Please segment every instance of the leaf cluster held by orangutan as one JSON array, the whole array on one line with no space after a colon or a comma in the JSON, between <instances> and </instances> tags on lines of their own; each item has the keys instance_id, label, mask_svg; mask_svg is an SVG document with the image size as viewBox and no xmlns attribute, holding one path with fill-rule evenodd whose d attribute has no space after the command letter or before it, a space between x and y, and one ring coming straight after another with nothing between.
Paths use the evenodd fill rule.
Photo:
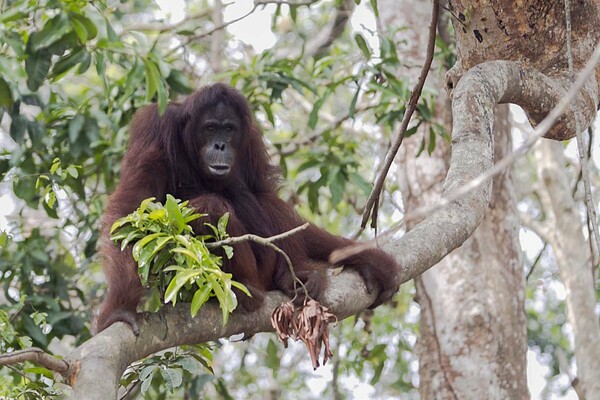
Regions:
<instances>
[{"instance_id":1,"label":"leaf cluster held by orangutan","mask_svg":"<svg viewBox=\"0 0 600 400\"><path fill-rule=\"evenodd\" d=\"M283 303L273 311L271 319L272 324L276 331L280 340L286 348L288 339L303 341L307 347L311 358L314 370L320 366L318 359L321 352L322 346L324 348L323 361L323 366L333 356L329 344L329 322L337 322L337 317L329 311L317 301L310 299L304 305L298 309L290 302Z\"/></svg>"}]
</instances>

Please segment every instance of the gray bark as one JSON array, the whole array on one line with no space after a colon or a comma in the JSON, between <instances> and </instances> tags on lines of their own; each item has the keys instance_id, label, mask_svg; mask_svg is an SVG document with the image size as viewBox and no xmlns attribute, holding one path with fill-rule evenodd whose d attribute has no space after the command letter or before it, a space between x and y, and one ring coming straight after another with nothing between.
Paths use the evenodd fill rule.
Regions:
<instances>
[{"instance_id":1,"label":"gray bark","mask_svg":"<svg viewBox=\"0 0 600 400\"><path fill-rule=\"evenodd\" d=\"M64 359L72 366L66 376L66 380L73 388L72 399L100 400L116 398L119 381L127 366L133 362L164 349L184 344L202 343L243 333L248 336L261 332L273 332L270 320L272 312L280 303L290 300L280 292L270 292L262 308L253 313L245 313L239 310L232 313L227 324L223 327L220 307L214 301L204 305L194 319L190 315L189 304L180 304L172 308L167 306L157 313L144 313L138 318L140 333L138 337L134 336L130 327L122 323L116 323L81 345ZM376 299L376 293L367 293L362 278L352 271L345 271L332 278L323 303L341 319L345 318L367 308ZM350 290L352 295L347 295Z\"/></svg>"},{"instance_id":2,"label":"gray bark","mask_svg":"<svg viewBox=\"0 0 600 400\"><path fill-rule=\"evenodd\" d=\"M526 331L525 327L523 266L518 236L519 222L517 217L512 174L508 171L494 178L492 197L489 209L483 221L467 241L416 280L417 298L421 307L421 336L419 344L420 364L420 387L421 399L528 399L526 372ZM510 129L507 107L503 106L495 128L495 158L500 158L511 151ZM412 199L417 205L420 199Z\"/></svg>"},{"instance_id":3,"label":"gray bark","mask_svg":"<svg viewBox=\"0 0 600 400\"><path fill-rule=\"evenodd\" d=\"M538 175L541 181L543 190L540 194L546 217L540 229L536 229L552 246L558 265L560 277L566 291L567 318L573 330L575 355L577 370L577 382L574 386L581 399L600 399L600 327L597 316L594 311L596 304L596 295L588 245L583 233L583 227L577 204L572 197L569 183L564 168L565 162L560 143L544 142L537 148L536 155L538 163Z\"/></svg>"}]
</instances>

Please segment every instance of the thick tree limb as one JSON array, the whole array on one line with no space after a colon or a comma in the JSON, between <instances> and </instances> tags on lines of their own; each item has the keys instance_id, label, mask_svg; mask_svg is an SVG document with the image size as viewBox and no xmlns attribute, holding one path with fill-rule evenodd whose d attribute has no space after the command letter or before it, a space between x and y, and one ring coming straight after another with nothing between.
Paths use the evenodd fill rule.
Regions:
<instances>
[{"instance_id":1,"label":"thick tree limb","mask_svg":"<svg viewBox=\"0 0 600 400\"><path fill-rule=\"evenodd\" d=\"M540 122L549 111L552 117L559 116L551 112L553 107L568 98L569 88L568 78L551 78L521 63L505 61L493 61L478 65L465 74L454 89L452 111L455 117L452 135L452 155L450 167L446 180L442 202L446 206L428 215L426 219L411 230L402 239L386 244L386 250L397 255L402 268L402 281L406 281L424 272L465 241L481 222L489 203L491 187L491 175L483 175L493 167L493 141L492 128L495 105L499 103L516 103L531 111L529 117ZM576 112L584 130L594 118L598 105L598 84L593 73L600 54L598 48L584 75L583 86L567 109L553 125L551 121L541 122L538 132L546 131L550 127L547 137L562 139L575 136L575 116Z\"/></svg>"},{"instance_id":2,"label":"thick tree limb","mask_svg":"<svg viewBox=\"0 0 600 400\"><path fill-rule=\"evenodd\" d=\"M222 325L220 308L214 301L203 306L195 318L190 317L189 304L179 304L173 308L167 306L157 313L144 313L139 321L140 334L137 338L125 323L116 323L92 338L73 351L65 360L72 365L72 373L68 378L74 389L72 398L76 399L97 400L112 399L116 398L119 380L126 367L133 362L163 349L179 345L205 342L242 333L248 336L261 332L273 331L270 321L272 311L281 303L290 300L280 292L269 292L262 308L253 313L233 312L226 326ZM323 304L341 319L365 309L376 299L376 293L368 294L362 280L356 272L344 271L340 275L332 277ZM352 296L347 295L351 289Z\"/></svg>"}]
</instances>

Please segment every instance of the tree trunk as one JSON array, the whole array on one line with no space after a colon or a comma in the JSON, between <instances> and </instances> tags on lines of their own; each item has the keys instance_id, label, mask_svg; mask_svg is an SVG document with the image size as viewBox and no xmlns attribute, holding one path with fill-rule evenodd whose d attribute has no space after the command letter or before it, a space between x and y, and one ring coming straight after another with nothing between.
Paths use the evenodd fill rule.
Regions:
<instances>
[{"instance_id":1,"label":"tree trunk","mask_svg":"<svg viewBox=\"0 0 600 400\"><path fill-rule=\"evenodd\" d=\"M524 304L524 285L521 254L518 239L518 226L512 177L510 173L504 173L494 180L491 205L481 225L466 243L416 280L417 296L421 309L421 336L418 343L420 359L420 393L422 399L519 399L528 398L526 374L526 338ZM403 193L406 212L439 201L448 168L450 145L438 139L435 152L430 156L425 154L415 158L423 133L418 133L405 141L399 155L398 182ZM409 27L398 33L397 44L405 39L407 44L400 45L398 51L408 65L421 65L425 57L428 24L430 19L430 3L418 1L380 1L380 15L379 26L391 32L396 28ZM495 130L496 144L494 158L499 159L512 150L509 130L507 106L501 106L502 114ZM438 88L437 116L450 132L449 101L442 90ZM441 88L443 79L435 74L434 66L427 82L431 86Z\"/></svg>"},{"instance_id":2,"label":"tree trunk","mask_svg":"<svg viewBox=\"0 0 600 400\"><path fill-rule=\"evenodd\" d=\"M509 171L495 178L490 207L482 223L475 232L462 246L416 280L418 302L421 307L421 336L419 346L420 356L421 398L428 399L528 399L526 372L526 331L525 326L523 266L518 235L519 228L512 175ZM497 114L495 130L495 158L499 159L512 150L507 106L499 106L503 110ZM418 203L418 199L411 200Z\"/></svg>"},{"instance_id":3,"label":"tree trunk","mask_svg":"<svg viewBox=\"0 0 600 400\"><path fill-rule=\"evenodd\" d=\"M588 245L583 233L583 227L578 207L572 196L567 177L563 167L565 165L562 146L554 142L542 142L536 152L538 163L538 174L544 189L540 194L546 218L541 228L536 230L551 244L557 261L560 277L566 291L566 300L567 318L573 330L574 348L577 370L577 383L572 384L581 398L587 400L600 398L600 327L597 316L594 311L596 304L596 295Z\"/></svg>"}]
</instances>

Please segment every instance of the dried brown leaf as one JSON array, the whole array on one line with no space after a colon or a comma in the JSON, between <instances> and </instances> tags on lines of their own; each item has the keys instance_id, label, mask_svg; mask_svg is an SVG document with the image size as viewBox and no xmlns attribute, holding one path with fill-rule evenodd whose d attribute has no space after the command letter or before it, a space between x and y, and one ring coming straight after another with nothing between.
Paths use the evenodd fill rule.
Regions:
<instances>
[{"instance_id":1,"label":"dried brown leaf","mask_svg":"<svg viewBox=\"0 0 600 400\"><path fill-rule=\"evenodd\" d=\"M302 306L297 310L291 302L281 304L276 308L271 317L271 321L273 326L277 332L279 340L283 342L286 348L288 339L303 341L307 347L314 368L320 367L319 356L323 347L323 366L333 355L330 349L329 336L329 322L337 322L337 317L317 301L310 299Z\"/></svg>"},{"instance_id":2,"label":"dried brown leaf","mask_svg":"<svg viewBox=\"0 0 600 400\"><path fill-rule=\"evenodd\" d=\"M285 348L287 348L288 338L296 339L293 330L293 322L295 310L294 306L291 302L283 303L274 310L271 317L271 322L277 333L279 340L283 343Z\"/></svg>"}]
</instances>

